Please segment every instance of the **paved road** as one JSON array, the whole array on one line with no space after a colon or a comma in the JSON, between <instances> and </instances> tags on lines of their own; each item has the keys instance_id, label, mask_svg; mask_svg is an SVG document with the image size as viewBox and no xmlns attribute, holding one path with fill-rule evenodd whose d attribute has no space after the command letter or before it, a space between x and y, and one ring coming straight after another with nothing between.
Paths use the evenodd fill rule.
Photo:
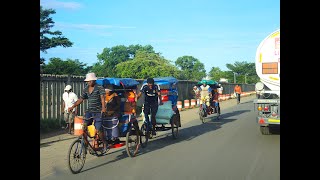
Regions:
<instances>
[{"instance_id":1,"label":"paved road","mask_svg":"<svg viewBox=\"0 0 320 180\"><path fill-rule=\"evenodd\" d=\"M75 139L71 136L57 142L50 143L46 143L40 146L40 171L40 177L45 180L62 179L75 179L80 180L89 179L97 179L128 180L135 179L142 180L146 179L159 180L167 179L196 180L208 179L227 180L280 180L280 131L276 131L274 135L262 135L255 121L255 114L252 101L255 96L251 96L242 98L242 103L237 105L234 99L221 102L222 115L220 120L217 120L214 115L208 117L206 123L202 124L198 117L196 108L181 112L182 126L179 130L179 138L175 140L171 138L171 131L160 132L155 139L152 139L146 148L141 150L137 157L129 158L123 148L110 150L106 156L98 157L88 155L86 163L82 171L78 174L74 175L68 170L67 163L67 150L70 144Z\"/></svg>"}]
</instances>

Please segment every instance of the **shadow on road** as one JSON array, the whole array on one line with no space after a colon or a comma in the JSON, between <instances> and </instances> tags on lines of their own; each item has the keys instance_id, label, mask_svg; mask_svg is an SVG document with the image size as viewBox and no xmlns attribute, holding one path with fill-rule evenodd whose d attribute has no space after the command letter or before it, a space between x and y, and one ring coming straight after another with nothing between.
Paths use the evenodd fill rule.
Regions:
<instances>
[{"instance_id":1,"label":"shadow on road","mask_svg":"<svg viewBox=\"0 0 320 180\"><path fill-rule=\"evenodd\" d=\"M110 153L108 153L105 155L103 156L108 156L108 155L116 153L120 151L122 151L122 154L117 156L115 159L109 161L95 166L85 169L83 169L80 173L84 172L97 168L101 167L106 165L120 160L125 158L129 158L125 150L126 149L121 149L114 151ZM102 155L101 157L103 157Z\"/></svg>"},{"instance_id":2,"label":"shadow on road","mask_svg":"<svg viewBox=\"0 0 320 180\"><path fill-rule=\"evenodd\" d=\"M173 139L171 133L171 129L168 133L155 137L159 139L154 139L154 140L148 143L147 147L142 149L138 155L142 155L146 153L151 152L155 150L158 150L167 146L170 145L184 141L188 141L191 140L196 137L204 134L208 132L216 130L222 127L220 126L238 119L226 119L229 117L236 116L249 111L250 110L240 110L221 115L219 120L217 120L215 116L210 117L206 117L209 119L206 123L189 127L179 130L179 135L177 139Z\"/></svg>"},{"instance_id":3,"label":"shadow on road","mask_svg":"<svg viewBox=\"0 0 320 180\"><path fill-rule=\"evenodd\" d=\"M191 140L196 137L204 134L211 131L221 128L221 125L231 122L238 119L227 119L228 117L237 116L241 114L250 111L248 110L238 110L240 111L235 111L221 115L219 120L215 119L215 116L210 117L206 117L210 120L206 123L185 128L184 128L180 130L179 128L179 135L177 139L172 139L171 129L166 133L161 135L157 135L155 139L152 139L151 143L149 140L148 144L146 148L140 148L138 153L137 156L140 156L147 153L154 151L154 150L158 150L167 146L184 141L188 141ZM106 154L105 156L121 151L123 153L119 155L114 159L109 161L83 170L79 173L84 172L100 167L107 165L107 164L115 162L129 157L128 156L125 150L125 149L122 148Z\"/></svg>"},{"instance_id":4,"label":"shadow on road","mask_svg":"<svg viewBox=\"0 0 320 180\"><path fill-rule=\"evenodd\" d=\"M241 104L245 104L249 103L253 104L253 100L249 100L251 101L241 102L239 103Z\"/></svg>"},{"instance_id":5,"label":"shadow on road","mask_svg":"<svg viewBox=\"0 0 320 180\"><path fill-rule=\"evenodd\" d=\"M79 137L75 136L71 136L70 134L70 138L66 138L52 141L44 143L42 143L40 144L40 148L51 146L49 145L56 142L60 142L72 139L75 139Z\"/></svg>"}]
</instances>

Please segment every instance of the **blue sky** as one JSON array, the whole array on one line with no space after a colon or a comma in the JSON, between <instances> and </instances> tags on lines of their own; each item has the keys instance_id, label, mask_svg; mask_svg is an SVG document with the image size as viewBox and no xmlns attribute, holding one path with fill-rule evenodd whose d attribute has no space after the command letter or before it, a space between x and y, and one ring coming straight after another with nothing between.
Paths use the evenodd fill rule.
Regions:
<instances>
[{"instance_id":1,"label":"blue sky","mask_svg":"<svg viewBox=\"0 0 320 180\"><path fill-rule=\"evenodd\" d=\"M41 0L40 3L44 8L53 8L57 13L51 16L56 24L52 30L58 30L62 31L63 35L73 42L73 47L65 48L60 47L49 49L46 54L40 52L40 56L48 59L53 57L77 59L81 62L91 65L97 61L96 53L101 53L104 48L110 48L119 45L123 45L127 46L139 44L144 46L149 45L153 46L156 52L160 52L163 57L174 62L179 57L186 55L195 57L204 64L207 72L211 71L211 67L218 67L222 70L228 70L225 65L229 63L240 61L254 62L256 50L260 42L267 36L274 31L280 28L280 0Z\"/></svg>"}]
</instances>

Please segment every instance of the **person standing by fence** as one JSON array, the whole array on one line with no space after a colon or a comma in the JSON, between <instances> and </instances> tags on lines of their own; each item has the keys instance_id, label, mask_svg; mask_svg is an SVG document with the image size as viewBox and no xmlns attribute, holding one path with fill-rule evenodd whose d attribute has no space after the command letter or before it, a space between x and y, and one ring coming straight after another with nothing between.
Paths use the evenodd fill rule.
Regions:
<instances>
[{"instance_id":1,"label":"person standing by fence","mask_svg":"<svg viewBox=\"0 0 320 180\"><path fill-rule=\"evenodd\" d=\"M237 104L241 103L240 102L240 98L242 91L241 86L240 86L237 84L234 88L234 92L236 95L237 100Z\"/></svg>"},{"instance_id":2,"label":"person standing by fence","mask_svg":"<svg viewBox=\"0 0 320 180\"><path fill-rule=\"evenodd\" d=\"M65 91L63 94L62 112L64 116L64 118L66 125L65 129L68 129L68 132L70 135L73 130L74 117L77 115L77 108L73 109L71 113L70 111L69 113L68 108L73 106L78 99L78 96L73 92L72 91L72 87L71 85L67 85L64 90Z\"/></svg>"},{"instance_id":3,"label":"person standing by fence","mask_svg":"<svg viewBox=\"0 0 320 180\"><path fill-rule=\"evenodd\" d=\"M192 90L192 95L194 100L195 98L197 101L200 97L200 91L198 87L196 86L194 86Z\"/></svg>"}]
</instances>

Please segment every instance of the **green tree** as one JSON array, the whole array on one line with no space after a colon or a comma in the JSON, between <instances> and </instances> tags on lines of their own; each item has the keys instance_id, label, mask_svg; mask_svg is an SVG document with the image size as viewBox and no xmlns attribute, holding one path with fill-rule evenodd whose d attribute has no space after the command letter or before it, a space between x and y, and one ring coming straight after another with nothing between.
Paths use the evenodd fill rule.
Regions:
<instances>
[{"instance_id":1,"label":"green tree","mask_svg":"<svg viewBox=\"0 0 320 180\"><path fill-rule=\"evenodd\" d=\"M129 56L132 60L135 56L137 51L139 50L144 51L148 53L155 53L154 48L150 45L143 46L138 44L136 45L130 45L128 48Z\"/></svg>"},{"instance_id":2,"label":"green tree","mask_svg":"<svg viewBox=\"0 0 320 180\"><path fill-rule=\"evenodd\" d=\"M143 46L139 45L131 45L127 47L123 45L119 45L111 48L104 48L102 53L97 55L98 61L98 63L94 64L92 71L93 70L98 76L111 77L115 77L117 74L115 67L118 64L126 61L131 60L135 57L136 53L137 50L141 50L145 51L149 53L154 53L153 47L150 45Z\"/></svg>"},{"instance_id":3,"label":"green tree","mask_svg":"<svg viewBox=\"0 0 320 180\"><path fill-rule=\"evenodd\" d=\"M176 77L178 80L180 76L179 77L180 72L177 67L173 65L167 60L160 56L160 54L147 52L143 50L136 50L136 55L133 60L130 60L125 62L119 63L116 67L117 77L128 77L138 79L145 79L149 77L171 76Z\"/></svg>"},{"instance_id":4,"label":"green tree","mask_svg":"<svg viewBox=\"0 0 320 180\"><path fill-rule=\"evenodd\" d=\"M50 58L49 62L48 64L43 66L43 73L46 74L65 75L74 75L83 76L88 72L90 71L90 66L88 67L77 59L73 60L72 59L68 59L64 61L62 59L58 58Z\"/></svg>"},{"instance_id":5,"label":"green tree","mask_svg":"<svg viewBox=\"0 0 320 180\"><path fill-rule=\"evenodd\" d=\"M199 80L205 77L206 77L206 71L204 67L204 64L202 63L197 59L192 56L181 56L183 57L179 57L175 62L175 65L181 69L182 71L183 76L188 80Z\"/></svg>"},{"instance_id":6,"label":"green tree","mask_svg":"<svg viewBox=\"0 0 320 180\"><path fill-rule=\"evenodd\" d=\"M233 64L226 64L226 66L230 71L227 72L227 76L234 82L234 76L233 72L237 73L236 74L236 82L239 83L245 83L246 80L246 83L251 84L258 82L259 78L256 73L255 64L256 63L249 63L245 61L240 62L238 61L237 61Z\"/></svg>"},{"instance_id":7,"label":"green tree","mask_svg":"<svg viewBox=\"0 0 320 180\"><path fill-rule=\"evenodd\" d=\"M227 77L227 73L224 71L223 71L218 67L212 67L210 71L209 72L208 76L210 76L213 80L218 81L221 79L219 78L225 78Z\"/></svg>"},{"instance_id":8,"label":"green tree","mask_svg":"<svg viewBox=\"0 0 320 180\"><path fill-rule=\"evenodd\" d=\"M40 8L40 51L46 53L48 49L53 48L59 46L66 47L70 47L74 44L73 43L69 41L69 39L63 36L61 31L50 31L50 29L54 26L54 22L50 16L51 15L56 13L55 10L51 9L43 9L41 5ZM40 64L44 64L44 58L40 58Z\"/></svg>"}]
</instances>

